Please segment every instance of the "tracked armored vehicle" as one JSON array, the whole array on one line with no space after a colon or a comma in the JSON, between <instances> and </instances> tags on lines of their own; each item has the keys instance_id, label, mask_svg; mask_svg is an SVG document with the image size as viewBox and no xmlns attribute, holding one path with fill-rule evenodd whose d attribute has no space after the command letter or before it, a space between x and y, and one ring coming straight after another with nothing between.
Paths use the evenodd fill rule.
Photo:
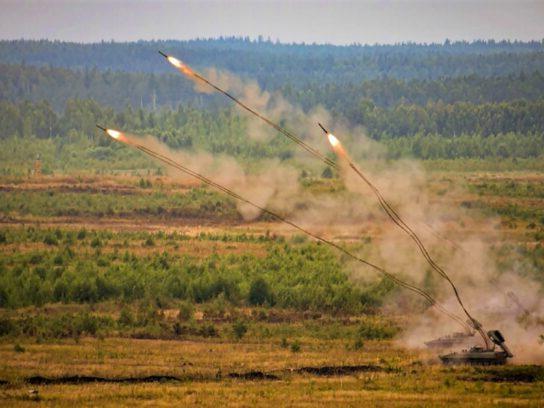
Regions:
<instances>
[{"instance_id":1,"label":"tracked armored vehicle","mask_svg":"<svg viewBox=\"0 0 544 408\"><path fill-rule=\"evenodd\" d=\"M473 347L468 350L441 355L440 358L444 364L457 364L480 365L501 365L506 363L507 359L513 357L513 355L505 344L505 340L499 330L492 330L487 333L488 337L493 343L493 347L489 348L486 348L478 346ZM496 350L495 345L500 347L500 351Z\"/></svg>"}]
</instances>

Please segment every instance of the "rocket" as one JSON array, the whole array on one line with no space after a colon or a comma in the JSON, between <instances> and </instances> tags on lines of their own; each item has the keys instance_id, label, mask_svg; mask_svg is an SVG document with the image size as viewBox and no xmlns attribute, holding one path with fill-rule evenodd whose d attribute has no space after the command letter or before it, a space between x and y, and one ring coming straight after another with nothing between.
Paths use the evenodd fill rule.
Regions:
<instances>
[{"instance_id":1,"label":"rocket","mask_svg":"<svg viewBox=\"0 0 544 408\"><path fill-rule=\"evenodd\" d=\"M325 134L329 134L330 133L326 130L322 124L318 122L319 127L323 130Z\"/></svg>"},{"instance_id":2,"label":"rocket","mask_svg":"<svg viewBox=\"0 0 544 408\"><path fill-rule=\"evenodd\" d=\"M100 129L105 132L107 132L107 129L97 124L96 123L96 127Z\"/></svg>"}]
</instances>

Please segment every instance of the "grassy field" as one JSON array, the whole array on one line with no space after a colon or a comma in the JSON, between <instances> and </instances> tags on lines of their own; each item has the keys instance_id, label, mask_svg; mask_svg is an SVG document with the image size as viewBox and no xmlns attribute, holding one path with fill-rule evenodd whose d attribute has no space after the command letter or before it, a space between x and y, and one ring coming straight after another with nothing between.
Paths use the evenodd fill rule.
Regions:
<instances>
[{"instance_id":1,"label":"grassy field","mask_svg":"<svg viewBox=\"0 0 544 408\"><path fill-rule=\"evenodd\" d=\"M347 350L342 341L302 339L301 351L294 352L273 341L262 342L246 340L241 342L133 340L109 339L99 340L83 339L79 342L56 342L52 344L23 344L27 351L17 353L8 345L3 345L0 350L3 361L2 371L9 374L12 382L2 387L2 403L17 405L34 405L34 399L46 405L99 405L124 406L149 403L155 405L187 404L218 405L313 405L362 404L396 406L440 406L444 405L461 406L479 404L483 406L510 405L539 406L544 388L544 368L535 366L509 366L485 369L469 367L445 368L437 364L429 354L410 352L397 348L388 341L370 341L360 350ZM37 395L30 394L28 390L37 390Z\"/></svg>"},{"instance_id":2,"label":"grassy field","mask_svg":"<svg viewBox=\"0 0 544 408\"><path fill-rule=\"evenodd\" d=\"M426 306L412 299L404 314L384 308L384 299L399 291L385 280L355 286L349 279L344 259L330 249L309 240L268 218L245 222L230 199L197 185L172 181L163 176L85 175L28 177L5 176L0 179L0 404L14 406L38 405L63 406L195 405L276 405L473 406L541 406L544 393L544 368L536 365L509 365L502 367L443 367L433 351L406 348L398 340L406 326ZM463 218L450 220L455 227L450 238L461 242L466 234L485 234L490 216L498 220L489 241L502 268L529 264L537 281L544 282L544 174L524 171L502 173L439 171L430 174L428 184L434 202L444 201L463 210ZM384 232L376 220L367 220L366 235L344 235L342 225L325 232L327 237L358 253L367 255ZM343 191L339 181L333 180L306 180L305 193L320 194Z\"/></svg>"}]
</instances>

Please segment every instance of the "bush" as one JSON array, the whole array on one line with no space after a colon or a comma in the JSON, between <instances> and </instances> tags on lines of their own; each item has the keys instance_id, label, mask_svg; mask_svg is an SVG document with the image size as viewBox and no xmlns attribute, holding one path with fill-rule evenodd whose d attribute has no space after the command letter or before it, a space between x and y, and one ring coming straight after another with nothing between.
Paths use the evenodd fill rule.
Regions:
<instances>
[{"instance_id":1,"label":"bush","mask_svg":"<svg viewBox=\"0 0 544 408\"><path fill-rule=\"evenodd\" d=\"M150 236L144 241L143 246L146 247L151 247L155 246L155 242L151 236Z\"/></svg>"},{"instance_id":2,"label":"bush","mask_svg":"<svg viewBox=\"0 0 544 408\"><path fill-rule=\"evenodd\" d=\"M199 334L204 337L215 337L219 336L218 330L216 328L213 324L209 324L202 326L199 331Z\"/></svg>"},{"instance_id":3,"label":"bush","mask_svg":"<svg viewBox=\"0 0 544 408\"><path fill-rule=\"evenodd\" d=\"M234 336L237 340L238 340L242 339L247 332L248 328L246 324L243 321L239 320L233 324L232 328Z\"/></svg>"},{"instance_id":4,"label":"bush","mask_svg":"<svg viewBox=\"0 0 544 408\"><path fill-rule=\"evenodd\" d=\"M89 278L84 278L80 277L76 280L75 280L70 289L70 296L73 300L81 303L90 302L94 302L98 299L98 295L97 291L96 282L91 281Z\"/></svg>"},{"instance_id":5,"label":"bush","mask_svg":"<svg viewBox=\"0 0 544 408\"><path fill-rule=\"evenodd\" d=\"M263 278L258 278L252 282L249 292L248 296L248 300L249 304L254 305L262 305L268 302L270 305L272 302L272 295L268 284Z\"/></svg>"},{"instance_id":6,"label":"bush","mask_svg":"<svg viewBox=\"0 0 544 408\"><path fill-rule=\"evenodd\" d=\"M64 259L62 255L61 254L57 254L54 258L53 261L54 265L60 266L64 264Z\"/></svg>"},{"instance_id":7,"label":"bush","mask_svg":"<svg viewBox=\"0 0 544 408\"><path fill-rule=\"evenodd\" d=\"M58 245L58 241L56 237L54 235L48 234L50 235L46 235L43 241L43 243L47 245L54 246Z\"/></svg>"},{"instance_id":8,"label":"bush","mask_svg":"<svg viewBox=\"0 0 544 408\"><path fill-rule=\"evenodd\" d=\"M13 348L14 352L21 353L25 352L27 350L18 343L16 343Z\"/></svg>"},{"instance_id":9,"label":"bush","mask_svg":"<svg viewBox=\"0 0 544 408\"><path fill-rule=\"evenodd\" d=\"M4 317L0 317L0 336L4 336L14 334L16 327L12 320L8 318Z\"/></svg>"},{"instance_id":10,"label":"bush","mask_svg":"<svg viewBox=\"0 0 544 408\"><path fill-rule=\"evenodd\" d=\"M96 237L91 241L90 246L93 248L98 248L102 246L102 244L101 240L97 237Z\"/></svg>"},{"instance_id":11,"label":"bush","mask_svg":"<svg viewBox=\"0 0 544 408\"><path fill-rule=\"evenodd\" d=\"M188 302L182 302L182 303L179 308L178 319L181 321L187 321L192 319L194 314L194 307L192 303Z\"/></svg>"},{"instance_id":12,"label":"bush","mask_svg":"<svg viewBox=\"0 0 544 408\"><path fill-rule=\"evenodd\" d=\"M290 351L294 353L297 353L301 351L301 346L299 342L298 341L294 341L290 346Z\"/></svg>"},{"instance_id":13,"label":"bush","mask_svg":"<svg viewBox=\"0 0 544 408\"><path fill-rule=\"evenodd\" d=\"M116 323L120 326L130 327L134 324L135 320L133 315L128 307L123 307L121 310L120 315Z\"/></svg>"},{"instance_id":14,"label":"bush","mask_svg":"<svg viewBox=\"0 0 544 408\"><path fill-rule=\"evenodd\" d=\"M147 179L140 178L139 183L138 183L141 188L151 188L152 186L152 182Z\"/></svg>"},{"instance_id":15,"label":"bush","mask_svg":"<svg viewBox=\"0 0 544 408\"><path fill-rule=\"evenodd\" d=\"M363 348L364 344L363 340L359 337L354 341L353 346L353 350L359 350Z\"/></svg>"},{"instance_id":16,"label":"bush","mask_svg":"<svg viewBox=\"0 0 544 408\"><path fill-rule=\"evenodd\" d=\"M96 335L99 327L99 323L97 318L93 316L88 313L83 313L85 314L80 315L75 318L75 323L76 329L78 333L85 333L91 336Z\"/></svg>"},{"instance_id":17,"label":"bush","mask_svg":"<svg viewBox=\"0 0 544 408\"><path fill-rule=\"evenodd\" d=\"M209 303L204 306L204 318L220 319L224 317L226 313L227 305L224 295L222 293Z\"/></svg>"}]
</instances>

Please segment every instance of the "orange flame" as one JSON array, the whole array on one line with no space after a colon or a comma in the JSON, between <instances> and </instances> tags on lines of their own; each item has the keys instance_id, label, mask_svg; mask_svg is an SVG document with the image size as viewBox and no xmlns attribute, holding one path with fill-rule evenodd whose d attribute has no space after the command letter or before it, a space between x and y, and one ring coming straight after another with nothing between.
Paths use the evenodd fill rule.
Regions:
<instances>
[{"instance_id":1,"label":"orange flame","mask_svg":"<svg viewBox=\"0 0 544 408\"><path fill-rule=\"evenodd\" d=\"M340 143L339 141L333 134L329 133L327 135L329 142L333 148L337 147Z\"/></svg>"},{"instance_id":2,"label":"orange flame","mask_svg":"<svg viewBox=\"0 0 544 408\"><path fill-rule=\"evenodd\" d=\"M122 133L116 130L111 129L107 129L106 132L108 135L115 139L119 139Z\"/></svg>"},{"instance_id":3,"label":"orange flame","mask_svg":"<svg viewBox=\"0 0 544 408\"><path fill-rule=\"evenodd\" d=\"M111 137L116 140L121 142L130 144L130 142L124 134L124 133L121 132L113 129L106 129L106 133Z\"/></svg>"},{"instance_id":4,"label":"orange flame","mask_svg":"<svg viewBox=\"0 0 544 408\"><path fill-rule=\"evenodd\" d=\"M177 68L183 73L187 75L193 75L193 71L186 65L181 61L174 57L168 55L167 59L173 66Z\"/></svg>"},{"instance_id":5,"label":"orange flame","mask_svg":"<svg viewBox=\"0 0 544 408\"><path fill-rule=\"evenodd\" d=\"M336 154L341 156L346 157L347 155L342 145L338 139L332 134L331 133L327 133L327 137L330 144Z\"/></svg>"}]
</instances>

